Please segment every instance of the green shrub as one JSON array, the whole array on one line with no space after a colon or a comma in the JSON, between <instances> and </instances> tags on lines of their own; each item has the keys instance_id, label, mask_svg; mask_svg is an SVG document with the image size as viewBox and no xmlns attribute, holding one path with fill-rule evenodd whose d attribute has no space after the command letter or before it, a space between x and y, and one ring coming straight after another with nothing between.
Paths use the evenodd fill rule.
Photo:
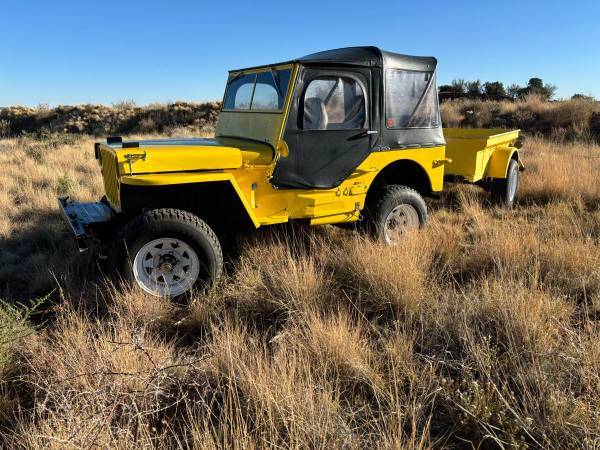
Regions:
<instances>
[{"instance_id":1,"label":"green shrub","mask_svg":"<svg viewBox=\"0 0 600 450\"><path fill-rule=\"evenodd\" d=\"M0 376L2 375L10 363L13 351L18 342L24 337L32 333L34 329L30 322L30 318L41 302L40 301L28 306L24 305L14 306L0 299Z\"/></svg>"},{"instance_id":2,"label":"green shrub","mask_svg":"<svg viewBox=\"0 0 600 450\"><path fill-rule=\"evenodd\" d=\"M75 186L75 183L71 177L66 173L65 173L59 177L57 181L56 191L58 195L67 195L72 192Z\"/></svg>"}]
</instances>

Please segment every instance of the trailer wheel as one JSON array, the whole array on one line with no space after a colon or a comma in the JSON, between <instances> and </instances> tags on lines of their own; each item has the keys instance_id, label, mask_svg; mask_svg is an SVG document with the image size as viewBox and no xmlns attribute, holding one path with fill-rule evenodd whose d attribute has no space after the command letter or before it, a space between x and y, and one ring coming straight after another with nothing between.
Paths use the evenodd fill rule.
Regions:
<instances>
[{"instance_id":1,"label":"trailer wheel","mask_svg":"<svg viewBox=\"0 0 600 450\"><path fill-rule=\"evenodd\" d=\"M518 191L520 178L518 161L511 159L508 166L506 178L496 178L491 181L491 198L493 203L505 206L505 207L510 209L514 206Z\"/></svg>"},{"instance_id":2,"label":"trailer wheel","mask_svg":"<svg viewBox=\"0 0 600 450\"><path fill-rule=\"evenodd\" d=\"M405 232L410 229L415 229L424 227L427 221L427 207L421 195L415 190L405 186L399 185L388 185L382 189L374 206L370 214L371 220L371 230L375 238L381 242L391 245L395 245L402 237Z\"/></svg>"},{"instance_id":3,"label":"trailer wheel","mask_svg":"<svg viewBox=\"0 0 600 450\"><path fill-rule=\"evenodd\" d=\"M136 284L151 295L173 298L184 296L194 289L205 290L215 285L222 273L223 261L221 246L216 235L206 223L196 216L188 212L175 209L159 209L148 211L136 217L123 228L113 248L113 255L115 265L125 279Z\"/></svg>"}]
</instances>

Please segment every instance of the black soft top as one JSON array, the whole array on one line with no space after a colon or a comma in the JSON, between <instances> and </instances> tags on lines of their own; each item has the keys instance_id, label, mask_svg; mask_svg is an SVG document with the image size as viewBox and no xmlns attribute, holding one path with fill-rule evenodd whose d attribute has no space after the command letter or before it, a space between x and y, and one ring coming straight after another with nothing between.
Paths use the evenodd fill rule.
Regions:
<instances>
[{"instance_id":1,"label":"black soft top","mask_svg":"<svg viewBox=\"0 0 600 450\"><path fill-rule=\"evenodd\" d=\"M302 72L297 81L298 91L295 95L296 103L287 120L285 136L290 147L290 157L278 160L273 177L274 184L283 188L330 188L339 185L372 151L385 151L393 149L413 149L443 146L445 143L439 111L435 74L437 62L435 58L410 56L385 51L373 46L364 46L329 50L316 53L282 63L232 71L237 73L252 69L267 68L279 65L298 63L310 70ZM331 73L331 69L343 73L343 67L351 67L355 72L368 74L370 100L369 111L369 131L374 132L368 145L353 145L352 139L338 140L338 135L324 134L319 146L325 145L335 149L346 148L342 156L329 160L312 156L321 149L295 145L302 134L298 124L298 113L300 106L298 97L305 87L304 73ZM414 76L420 76L420 73L429 73L427 85L417 92L413 88L399 93L399 97L412 96L411 110L402 112L405 124L409 124L418 112L425 99L430 102L427 106L435 117L428 123L394 127L395 121L388 126L387 117L387 106L402 106L402 98L393 99L393 91L388 85L388 75L393 76L395 71L415 72ZM320 151L321 156L329 153Z\"/></svg>"},{"instance_id":2,"label":"black soft top","mask_svg":"<svg viewBox=\"0 0 600 450\"><path fill-rule=\"evenodd\" d=\"M382 50L374 46L361 46L359 47L348 47L323 51L307 55L296 59L278 63L251 67L237 70L233 70L230 72L237 72L265 67L296 63L307 64L334 64L370 67L393 68L409 70L428 71L434 71L438 61L433 57L428 57L412 56L395 53Z\"/></svg>"},{"instance_id":3,"label":"black soft top","mask_svg":"<svg viewBox=\"0 0 600 450\"><path fill-rule=\"evenodd\" d=\"M350 47L324 51L308 55L298 59L298 62L306 64L314 63L333 64L355 65L360 66L394 68L409 70L430 71L434 71L438 61L433 57L427 57L411 56L385 51L373 46L366 46L364 47Z\"/></svg>"}]
</instances>

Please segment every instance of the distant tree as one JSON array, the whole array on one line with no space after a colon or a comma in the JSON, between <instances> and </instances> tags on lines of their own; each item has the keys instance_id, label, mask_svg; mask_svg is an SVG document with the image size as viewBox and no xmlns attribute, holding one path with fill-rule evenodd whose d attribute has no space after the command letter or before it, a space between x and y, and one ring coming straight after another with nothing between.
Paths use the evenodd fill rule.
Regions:
<instances>
[{"instance_id":1,"label":"distant tree","mask_svg":"<svg viewBox=\"0 0 600 450\"><path fill-rule=\"evenodd\" d=\"M469 97L477 98L481 96L482 92L482 84L480 80L476 80L474 81L470 81L466 83L466 92Z\"/></svg>"},{"instance_id":2,"label":"distant tree","mask_svg":"<svg viewBox=\"0 0 600 450\"><path fill-rule=\"evenodd\" d=\"M452 90L452 91L457 94L462 94L466 93L467 88L467 84L464 79L456 79L451 82Z\"/></svg>"},{"instance_id":3,"label":"distant tree","mask_svg":"<svg viewBox=\"0 0 600 450\"><path fill-rule=\"evenodd\" d=\"M483 87L485 95L491 98L500 98L506 96L506 91L502 82L497 81L493 82L488 82L484 83Z\"/></svg>"},{"instance_id":4,"label":"distant tree","mask_svg":"<svg viewBox=\"0 0 600 450\"><path fill-rule=\"evenodd\" d=\"M527 87L531 90L542 90L544 86L543 79L534 77L529 79Z\"/></svg>"},{"instance_id":5,"label":"distant tree","mask_svg":"<svg viewBox=\"0 0 600 450\"><path fill-rule=\"evenodd\" d=\"M473 98L496 99L510 98L514 99L523 98L529 95L537 95L541 97L545 100L550 100L556 93L556 86L544 83L541 78L534 77L530 79L525 87L513 83L507 87L500 81L487 82L483 83L479 80L469 81L462 79L455 79L449 84L439 86L440 99L443 100L460 98L465 97ZM581 99L590 97L582 94L576 94L572 97Z\"/></svg>"},{"instance_id":6,"label":"distant tree","mask_svg":"<svg viewBox=\"0 0 600 450\"><path fill-rule=\"evenodd\" d=\"M547 84L545 84L543 90L543 95L549 100L553 98L556 92L557 88L555 85Z\"/></svg>"},{"instance_id":7,"label":"distant tree","mask_svg":"<svg viewBox=\"0 0 600 450\"><path fill-rule=\"evenodd\" d=\"M591 101L595 101L595 98L592 96L579 93L575 93L577 94L572 95L571 99L574 100L580 100Z\"/></svg>"},{"instance_id":8,"label":"distant tree","mask_svg":"<svg viewBox=\"0 0 600 450\"><path fill-rule=\"evenodd\" d=\"M507 94L510 98L515 99L519 96L519 92L524 88L522 86L512 83L506 90Z\"/></svg>"},{"instance_id":9,"label":"distant tree","mask_svg":"<svg viewBox=\"0 0 600 450\"><path fill-rule=\"evenodd\" d=\"M521 89L518 94L519 97L524 97L528 95L537 95L541 97L546 100L550 100L554 95L556 91L556 86L549 84L544 84L541 78L534 77L529 80L527 87Z\"/></svg>"},{"instance_id":10,"label":"distant tree","mask_svg":"<svg viewBox=\"0 0 600 450\"><path fill-rule=\"evenodd\" d=\"M459 98L464 96L466 92L466 82L461 79L457 80L453 80L450 85L443 85L439 86L439 92L444 95L441 97L445 99L452 98Z\"/></svg>"}]
</instances>

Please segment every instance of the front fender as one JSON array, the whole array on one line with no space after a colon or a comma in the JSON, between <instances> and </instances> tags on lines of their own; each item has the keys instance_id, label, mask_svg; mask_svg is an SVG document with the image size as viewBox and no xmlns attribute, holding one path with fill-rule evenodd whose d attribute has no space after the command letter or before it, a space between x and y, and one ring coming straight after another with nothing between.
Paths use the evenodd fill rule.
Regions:
<instances>
[{"instance_id":1,"label":"front fender","mask_svg":"<svg viewBox=\"0 0 600 450\"><path fill-rule=\"evenodd\" d=\"M254 226L258 228L260 224L250 204L244 195L234 176L229 173L201 172L180 172L176 173L162 173L138 175L122 176L121 181L123 184L135 186L162 186L188 184L218 182L229 182L233 188Z\"/></svg>"}]
</instances>

